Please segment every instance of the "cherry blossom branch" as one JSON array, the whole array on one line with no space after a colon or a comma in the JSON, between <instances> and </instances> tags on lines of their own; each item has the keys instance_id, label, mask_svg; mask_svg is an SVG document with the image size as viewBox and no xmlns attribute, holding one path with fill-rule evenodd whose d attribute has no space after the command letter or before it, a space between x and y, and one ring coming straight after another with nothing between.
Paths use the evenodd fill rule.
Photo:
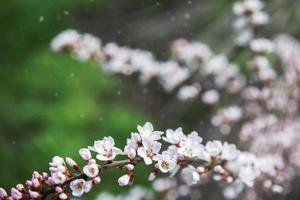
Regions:
<instances>
[{"instance_id":1,"label":"cherry blossom branch","mask_svg":"<svg viewBox=\"0 0 300 200\"><path fill-rule=\"evenodd\" d=\"M215 105L219 100L219 90L224 90L230 93L236 93L242 89L245 83L245 78L239 71L239 67L229 62L225 54L219 54L215 55L207 45L201 42L190 42L184 39L179 39L173 42L171 49L172 54L168 60L164 61L157 60L152 53L146 50L138 49L133 49L129 47L122 47L115 43L102 44L100 39L90 34L83 34L73 30L65 30L56 36L51 43L51 49L55 52L66 50L80 60L84 61L89 60L93 60L106 72L112 74L122 74L128 76L134 73L138 73L141 84L145 84L155 78L158 82L167 93L176 93L179 100L184 101L195 100L200 95L203 103L211 105ZM211 80L211 86L207 86L207 80Z\"/></svg>"},{"instance_id":2,"label":"cherry blossom branch","mask_svg":"<svg viewBox=\"0 0 300 200\"><path fill-rule=\"evenodd\" d=\"M102 173L104 169L105 170L113 168L121 168L128 164L133 164L133 162L132 160L127 159L125 160L119 161L115 161L111 163L103 165L98 165L98 166L100 173ZM60 186L63 187L68 185L68 184L74 180L79 179L86 179L88 178L84 173L81 173L74 175L71 179ZM43 192L43 196L42 194L41 199L45 199L50 195L53 193L55 193L55 186L53 186ZM138 159L137 158L134 162L136 162L141 161Z\"/></svg>"},{"instance_id":3,"label":"cherry blossom branch","mask_svg":"<svg viewBox=\"0 0 300 200\"><path fill-rule=\"evenodd\" d=\"M187 135L183 133L181 127L175 130L169 129L164 132L154 130L152 124L148 122L143 126L138 126L138 133L131 133L131 138L127 138L127 143L123 151L116 147L112 137L105 137L101 140L95 141L93 146L79 150L79 154L87 163L82 169L74 160L68 157L65 159L55 156L49 164L50 176L45 172L41 174L34 172L31 179L26 181L27 189L21 183L11 189L11 194L9 197L4 189L0 188L0 200L33 199L45 199L50 196L60 199L68 199L71 191L73 196L80 197L91 190L92 186L101 182L100 175L106 170L114 168L124 169L128 172L118 179L118 185L123 186L131 184L134 180L134 172L135 166L138 162L147 165L151 165L153 169L149 176L150 181L154 180L158 173L167 174L173 176L180 172L183 179L187 185L191 185L199 183L202 175L211 176L216 180L230 183L234 180L240 180L249 186L253 185L254 179L258 176L258 172L254 166L256 162L248 158L250 154L238 151L234 145L217 141L209 141L203 146L202 139L195 131ZM115 158L120 155L127 156L128 159L116 161ZM166 149L162 151L162 141L165 141L168 145ZM96 152L96 159L94 159L91 152ZM245 155L248 159L245 163Z\"/></svg>"}]
</instances>

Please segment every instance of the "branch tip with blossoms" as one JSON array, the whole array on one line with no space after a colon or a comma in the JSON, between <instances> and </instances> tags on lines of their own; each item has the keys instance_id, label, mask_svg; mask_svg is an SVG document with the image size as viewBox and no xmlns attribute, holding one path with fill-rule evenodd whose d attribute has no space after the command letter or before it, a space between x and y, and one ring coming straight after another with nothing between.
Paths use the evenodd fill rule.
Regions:
<instances>
[{"instance_id":1,"label":"branch tip with blossoms","mask_svg":"<svg viewBox=\"0 0 300 200\"><path fill-rule=\"evenodd\" d=\"M220 141L209 141L204 145L201 138L198 133L194 131L187 135L183 133L182 128L177 128L176 130L168 129L165 133L161 131L155 131L151 123L147 122L142 126L138 126L138 132L131 133L131 137L127 139L127 143L123 151L116 147L113 137L105 137L101 140L95 141L93 146L86 148L81 148L79 151L80 156L86 161L86 165L81 168L74 160L68 157L64 159L56 155L49 164L49 168L50 174L33 172L31 179L26 181L26 188L22 183L12 188L10 197L4 189L0 188L0 200L39 199L45 199L49 197L60 199L68 199L71 194L76 197L80 197L91 190L93 185L101 183L101 175L106 170L115 168L116 169L126 170L126 173L119 178L117 182L121 186L127 186L134 182L135 165L139 164L152 165L153 169L149 176L149 180L154 180L159 173L168 174L172 177L179 173L188 186L201 183L201 176L208 175L218 181L224 181L230 183L235 180L239 180L248 186L252 186L255 178L258 174L254 167L254 163L242 161L244 156L250 153L240 152L233 144L223 143ZM123 160L116 160L117 156L127 157ZM162 146L167 147L162 151ZM92 153L95 153L95 159ZM162 142L166 142L163 146Z\"/></svg>"}]
</instances>

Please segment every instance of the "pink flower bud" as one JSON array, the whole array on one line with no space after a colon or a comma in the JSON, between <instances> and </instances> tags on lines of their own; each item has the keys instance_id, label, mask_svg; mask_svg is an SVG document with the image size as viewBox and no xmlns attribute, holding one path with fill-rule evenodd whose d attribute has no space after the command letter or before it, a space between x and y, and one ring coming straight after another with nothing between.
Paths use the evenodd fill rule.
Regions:
<instances>
[{"instance_id":1,"label":"pink flower bud","mask_svg":"<svg viewBox=\"0 0 300 200\"><path fill-rule=\"evenodd\" d=\"M32 178L41 178L41 175L36 171L34 171L32 175Z\"/></svg>"},{"instance_id":2,"label":"pink flower bud","mask_svg":"<svg viewBox=\"0 0 300 200\"><path fill-rule=\"evenodd\" d=\"M56 194L57 193L62 193L63 191L64 190L60 187L59 186L55 187Z\"/></svg>"},{"instance_id":3,"label":"pink flower bud","mask_svg":"<svg viewBox=\"0 0 300 200\"><path fill-rule=\"evenodd\" d=\"M64 200L68 198L67 194L66 193L62 193L60 194L59 195L59 199Z\"/></svg>"},{"instance_id":4,"label":"pink flower bud","mask_svg":"<svg viewBox=\"0 0 300 200\"><path fill-rule=\"evenodd\" d=\"M40 185L40 183L38 179L33 179L32 182L32 186L36 188L38 188Z\"/></svg>"},{"instance_id":5,"label":"pink flower bud","mask_svg":"<svg viewBox=\"0 0 300 200\"><path fill-rule=\"evenodd\" d=\"M232 176L228 176L226 179L226 180L228 183L232 183L233 181L233 177Z\"/></svg>"},{"instance_id":6,"label":"pink flower bud","mask_svg":"<svg viewBox=\"0 0 300 200\"><path fill-rule=\"evenodd\" d=\"M38 192L29 190L29 195L31 199L35 199L39 197L40 195Z\"/></svg>"},{"instance_id":7,"label":"pink flower bud","mask_svg":"<svg viewBox=\"0 0 300 200\"><path fill-rule=\"evenodd\" d=\"M218 173L224 173L224 168L223 170L222 166L218 165L214 167L214 171Z\"/></svg>"},{"instance_id":8,"label":"pink flower bud","mask_svg":"<svg viewBox=\"0 0 300 200\"><path fill-rule=\"evenodd\" d=\"M268 189L272 187L273 184L271 180L267 179L269 180L265 180L263 184L264 187Z\"/></svg>"},{"instance_id":9,"label":"pink flower bud","mask_svg":"<svg viewBox=\"0 0 300 200\"><path fill-rule=\"evenodd\" d=\"M136 157L136 151L134 149L130 149L128 153L128 158L133 159Z\"/></svg>"},{"instance_id":10,"label":"pink flower bud","mask_svg":"<svg viewBox=\"0 0 300 200\"><path fill-rule=\"evenodd\" d=\"M0 187L0 197L1 199L7 197L7 193L4 189Z\"/></svg>"},{"instance_id":11,"label":"pink flower bud","mask_svg":"<svg viewBox=\"0 0 300 200\"><path fill-rule=\"evenodd\" d=\"M132 135L134 139L137 143L141 142L141 140L142 140L140 135L137 133L132 133Z\"/></svg>"},{"instance_id":12,"label":"pink flower bud","mask_svg":"<svg viewBox=\"0 0 300 200\"><path fill-rule=\"evenodd\" d=\"M16 187L16 189L22 192L23 190L24 192L24 188L23 184L17 184Z\"/></svg>"},{"instance_id":13,"label":"pink flower bud","mask_svg":"<svg viewBox=\"0 0 300 200\"><path fill-rule=\"evenodd\" d=\"M86 148L81 148L79 151L80 156L85 160L87 161L91 159L92 158L90 150Z\"/></svg>"},{"instance_id":14,"label":"pink flower bud","mask_svg":"<svg viewBox=\"0 0 300 200\"><path fill-rule=\"evenodd\" d=\"M18 200L23 198L23 197L22 193L15 188L12 188L11 191L11 197L14 199Z\"/></svg>"},{"instance_id":15,"label":"pink flower bud","mask_svg":"<svg viewBox=\"0 0 300 200\"><path fill-rule=\"evenodd\" d=\"M43 172L42 176L44 177L42 178L47 178L48 176L49 175L45 172Z\"/></svg>"},{"instance_id":16,"label":"pink flower bud","mask_svg":"<svg viewBox=\"0 0 300 200\"><path fill-rule=\"evenodd\" d=\"M126 174L122 176L118 179L119 186L120 185L121 186L125 186L129 184L130 180L131 177L127 174Z\"/></svg>"},{"instance_id":17,"label":"pink flower bud","mask_svg":"<svg viewBox=\"0 0 300 200\"><path fill-rule=\"evenodd\" d=\"M32 181L28 180L27 179L26 184L27 186L31 187L32 185Z\"/></svg>"},{"instance_id":18,"label":"pink flower bud","mask_svg":"<svg viewBox=\"0 0 300 200\"><path fill-rule=\"evenodd\" d=\"M200 166L198 167L197 168L197 172L201 174L205 172L205 168L201 166Z\"/></svg>"},{"instance_id":19,"label":"pink flower bud","mask_svg":"<svg viewBox=\"0 0 300 200\"><path fill-rule=\"evenodd\" d=\"M156 173L152 172L151 172L148 178L149 181L153 181L156 177Z\"/></svg>"},{"instance_id":20,"label":"pink flower bud","mask_svg":"<svg viewBox=\"0 0 300 200\"><path fill-rule=\"evenodd\" d=\"M93 184L97 184L101 182L101 180L100 176L96 176L98 177L93 178Z\"/></svg>"},{"instance_id":21,"label":"pink flower bud","mask_svg":"<svg viewBox=\"0 0 300 200\"><path fill-rule=\"evenodd\" d=\"M77 167L77 164L72 158L68 157L66 157L66 163L70 166L74 168L76 165Z\"/></svg>"},{"instance_id":22,"label":"pink flower bud","mask_svg":"<svg viewBox=\"0 0 300 200\"><path fill-rule=\"evenodd\" d=\"M134 165L130 164L126 164L128 165L124 166L128 169L126 170L132 171L134 169Z\"/></svg>"}]
</instances>

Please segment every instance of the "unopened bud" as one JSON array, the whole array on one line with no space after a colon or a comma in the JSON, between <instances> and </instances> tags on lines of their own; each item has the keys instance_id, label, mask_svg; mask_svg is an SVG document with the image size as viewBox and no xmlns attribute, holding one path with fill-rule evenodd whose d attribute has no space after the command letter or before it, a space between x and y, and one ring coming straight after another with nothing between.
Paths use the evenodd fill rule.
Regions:
<instances>
[{"instance_id":1,"label":"unopened bud","mask_svg":"<svg viewBox=\"0 0 300 200\"><path fill-rule=\"evenodd\" d=\"M77 164L72 158L68 157L66 157L66 163L70 166L74 168L76 165L77 167Z\"/></svg>"},{"instance_id":2,"label":"unopened bud","mask_svg":"<svg viewBox=\"0 0 300 200\"><path fill-rule=\"evenodd\" d=\"M55 187L56 194L57 193L62 193L63 191L63 189L59 186Z\"/></svg>"},{"instance_id":3,"label":"unopened bud","mask_svg":"<svg viewBox=\"0 0 300 200\"><path fill-rule=\"evenodd\" d=\"M127 174L126 174L122 176L118 179L119 186L120 185L121 186L125 186L129 184L130 180L131 177Z\"/></svg>"},{"instance_id":4,"label":"unopened bud","mask_svg":"<svg viewBox=\"0 0 300 200\"><path fill-rule=\"evenodd\" d=\"M101 180L100 176L96 176L98 177L93 178L93 184L97 184L101 182Z\"/></svg>"},{"instance_id":5,"label":"unopened bud","mask_svg":"<svg viewBox=\"0 0 300 200\"><path fill-rule=\"evenodd\" d=\"M35 199L39 197L40 195L38 192L29 190L29 195L31 199Z\"/></svg>"},{"instance_id":6,"label":"unopened bud","mask_svg":"<svg viewBox=\"0 0 300 200\"><path fill-rule=\"evenodd\" d=\"M156 173L153 172L152 171L148 177L148 179L149 181L153 181L156 177Z\"/></svg>"},{"instance_id":7,"label":"unopened bud","mask_svg":"<svg viewBox=\"0 0 300 200\"><path fill-rule=\"evenodd\" d=\"M197 166L197 172L201 174L205 172L205 168L203 166L199 166L198 168Z\"/></svg>"},{"instance_id":8,"label":"unopened bud","mask_svg":"<svg viewBox=\"0 0 300 200\"><path fill-rule=\"evenodd\" d=\"M133 159L136 157L136 151L134 149L130 149L127 155L128 155L128 158Z\"/></svg>"},{"instance_id":9,"label":"unopened bud","mask_svg":"<svg viewBox=\"0 0 300 200\"><path fill-rule=\"evenodd\" d=\"M233 181L233 177L232 176L228 176L226 179L226 180L228 183L232 183Z\"/></svg>"},{"instance_id":10,"label":"unopened bud","mask_svg":"<svg viewBox=\"0 0 300 200\"><path fill-rule=\"evenodd\" d=\"M40 183L38 179L33 179L32 182L32 187L37 188L40 186Z\"/></svg>"},{"instance_id":11,"label":"unopened bud","mask_svg":"<svg viewBox=\"0 0 300 200\"><path fill-rule=\"evenodd\" d=\"M26 183L27 186L31 187L32 185L33 184L31 180L27 180Z\"/></svg>"},{"instance_id":12,"label":"unopened bud","mask_svg":"<svg viewBox=\"0 0 300 200\"><path fill-rule=\"evenodd\" d=\"M62 193L60 194L59 195L59 199L64 200L68 198L67 194L66 193Z\"/></svg>"},{"instance_id":13,"label":"unopened bud","mask_svg":"<svg viewBox=\"0 0 300 200\"><path fill-rule=\"evenodd\" d=\"M0 188L0 199L7 197L7 192L2 188Z\"/></svg>"},{"instance_id":14,"label":"unopened bud","mask_svg":"<svg viewBox=\"0 0 300 200\"><path fill-rule=\"evenodd\" d=\"M24 188L23 184L17 184L16 187L16 189L22 192L23 190L24 192Z\"/></svg>"},{"instance_id":15,"label":"unopened bud","mask_svg":"<svg viewBox=\"0 0 300 200\"><path fill-rule=\"evenodd\" d=\"M222 166L218 165L214 167L214 171L218 173L224 173L224 168L223 170Z\"/></svg>"},{"instance_id":16,"label":"unopened bud","mask_svg":"<svg viewBox=\"0 0 300 200\"><path fill-rule=\"evenodd\" d=\"M130 164L126 164L128 165L124 166L128 169L126 170L132 171L134 169L134 165Z\"/></svg>"},{"instance_id":17,"label":"unopened bud","mask_svg":"<svg viewBox=\"0 0 300 200\"><path fill-rule=\"evenodd\" d=\"M85 160L87 161L91 159L92 158L90 150L86 148L81 148L79 151L80 156Z\"/></svg>"}]
</instances>

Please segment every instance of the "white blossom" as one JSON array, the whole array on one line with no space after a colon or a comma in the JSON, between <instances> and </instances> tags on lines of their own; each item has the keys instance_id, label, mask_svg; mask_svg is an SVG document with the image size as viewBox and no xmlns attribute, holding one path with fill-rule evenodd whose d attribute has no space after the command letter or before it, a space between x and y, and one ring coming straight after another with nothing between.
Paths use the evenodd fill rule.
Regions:
<instances>
[{"instance_id":1,"label":"white blossom","mask_svg":"<svg viewBox=\"0 0 300 200\"><path fill-rule=\"evenodd\" d=\"M253 168L254 167L249 166L247 167L242 167L238 175L241 181L247 185L247 186L252 187L254 183L254 181L256 177L256 173Z\"/></svg>"},{"instance_id":2,"label":"white blossom","mask_svg":"<svg viewBox=\"0 0 300 200\"><path fill-rule=\"evenodd\" d=\"M172 52L174 56L178 59L187 63L191 65L196 64L195 61L196 60L200 62L203 62L208 60L212 55L212 53L210 49L207 45L200 42L195 42L189 43L187 40L183 39L178 39L174 41L172 47Z\"/></svg>"},{"instance_id":3,"label":"white blossom","mask_svg":"<svg viewBox=\"0 0 300 200\"><path fill-rule=\"evenodd\" d=\"M159 168L161 172L166 173L170 172L170 171L174 170L177 164L176 162L178 161L172 159L171 155L169 155L167 151L166 151L161 154L155 156L154 160L156 160L158 164L158 168Z\"/></svg>"},{"instance_id":4,"label":"white blossom","mask_svg":"<svg viewBox=\"0 0 300 200\"><path fill-rule=\"evenodd\" d=\"M76 45L80 38L80 34L77 31L73 30L65 30L65 31L59 34L53 39L51 43L51 47L53 51L58 51L64 49L62 48L73 47Z\"/></svg>"},{"instance_id":5,"label":"white blossom","mask_svg":"<svg viewBox=\"0 0 300 200\"><path fill-rule=\"evenodd\" d=\"M268 14L267 14L264 12L256 12L252 15L251 22L252 24L257 25L264 25L268 23L269 22L269 18Z\"/></svg>"},{"instance_id":6,"label":"white blossom","mask_svg":"<svg viewBox=\"0 0 300 200\"><path fill-rule=\"evenodd\" d=\"M91 190L92 186L92 182L90 181L86 181L83 179L77 179L75 180L70 183L70 187L72 191L72 195L76 197L80 197L85 193L89 192Z\"/></svg>"},{"instance_id":7,"label":"white blossom","mask_svg":"<svg viewBox=\"0 0 300 200\"><path fill-rule=\"evenodd\" d=\"M252 51L259 53L272 53L275 49L275 47L272 41L269 40L264 38L258 38L260 39L255 39L250 42L250 47Z\"/></svg>"},{"instance_id":8,"label":"white blossom","mask_svg":"<svg viewBox=\"0 0 300 200\"><path fill-rule=\"evenodd\" d=\"M213 57L210 60L205 63L204 73L207 74L217 75L223 72L228 65L229 64L228 61L227 57L224 55L217 55Z\"/></svg>"},{"instance_id":9,"label":"white blossom","mask_svg":"<svg viewBox=\"0 0 300 200\"><path fill-rule=\"evenodd\" d=\"M196 168L191 165L190 165L186 167L182 170L181 175L182 179L189 185L193 185L198 183L200 180L200 176L196 169Z\"/></svg>"},{"instance_id":10,"label":"white blossom","mask_svg":"<svg viewBox=\"0 0 300 200\"><path fill-rule=\"evenodd\" d=\"M152 160L154 156L156 156L159 152L161 148L162 144L156 141L153 141L149 139L145 139L144 141L143 139L143 146L138 148L138 155L142 157L146 165L148 165L152 164Z\"/></svg>"},{"instance_id":11,"label":"white blossom","mask_svg":"<svg viewBox=\"0 0 300 200\"><path fill-rule=\"evenodd\" d=\"M112 160L118 155L122 153L122 151L118 148L114 147L115 143L113 138L109 136L110 137L104 137L103 140L99 140L94 142L94 146L92 147L88 147L93 151L94 151L98 153L96 157L99 160L104 161L108 161Z\"/></svg>"},{"instance_id":12,"label":"white blossom","mask_svg":"<svg viewBox=\"0 0 300 200\"><path fill-rule=\"evenodd\" d=\"M229 161L233 160L238 156L239 152L236 148L237 147L233 144L229 144L226 142L225 142L222 147L221 155L221 159Z\"/></svg>"},{"instance_id":13,"label":"white blossom","mask_svg":"<svg viewBox=\"0 0 300 200\"><path fill-rule=\"evenodd\" d=\"M201 157L203 153L203 145L199 143L203 142L202 141L202 139L198 134L198 133L194 131L187 136L187 138L182 141L179 146L178 151L179 154L188 158Z\"/></svg>"},{"instance_id":14,"label":"white blossom","mask_svg":"<svg viewBox=\"0 0 300 200\"><path fill-rule=\"evenodd\" d=\"M92 178L98 176L99 172L99 168L97 164L92 162L93 163L90 163L84 166L83 171L85 175Z\"/></svg>"},{"instance_id":15,"label":"white blossom","mask_svg":"<svg viewBox=\"0 0 300 200\"><path fill-rule=\"evenodd\" d=\"M220 98L219 94L217 90L211 89L213 90L209 90L205 92L204 93L202 96L202 101L206 104L213 105L219 102L219 98Z\"/></svg>"},{"instance_id":16,"label":"white blossom","mask_svg":"<svg viewBox=\"0 0 300 200\"><path fill-rule=\"evenodd\" d=\"M208 152L210 156L214 157L219 155L222 151L222 145L221 141L213 140L215 141L208 141L205 146L206 153L207 152Z\"/></svg>"},{"instance_id":17,"label":"white blossom","mask_svg":"<svg viewBox=\"0 0 300 200\"><path fill-rule=\"evenodd\" d=\"M199 95L200 91L200 89L201 89L199 85L185 85L187 86L182 86L179 90L177 94L178 99L184 101L191 100L195 98Z\"/></svg>"},{"instance_id":18,"label":"white blossom","mask_svg":"<svg viewBox=\"0 0 300 200\"><path fill-rule=\"evenodd\" d=\"M74 49L77 56L79 59L84 61L89 59L93 56L100 52L101 45L101 41L97 38L90 34L83 34L80 39L79 41L81 41L76 45L80 45Z\"/></svg>"},{"instance_id":19,"label":"white blossom","mask_svg":"<svg viewBox=\"0 0 300 200\"><path fill-rule=\"evenodd\" d=\"M180 127L175 130L169 129L166 130L166 137L163 137L163 140L171 144L179 144L182 140L186 138L186 137L183 132L181 127Z\"/></svg>"},{"instance_id":20,"label":"white blossom","mask_svg":"<svg viewBox=\"0 0 300 200\"><path fill-rule=\"evenodd\" d=\"M53 173L51 177L53 182L56 184L63 184L67 179L67 177L61 172L56 172L54 173Z\"/></svg>"},{"instance_id":21,"label":"white blossom","mask_svg":"<svg viewBox=\"0 0 300 200\"><path fill-rule=\"evenodd\" d=\"M138 125L138 128L137 126L140 135L143 140L145 139L149 139L154 141L157 140L161 139L161 135L164 133L160 131L154 131L153 126L150 122L146 122L143 126Z\"/></svg>"},{"instance_id":22,"label":"white blossom","mask_svg":"<svg viewBox=\"0 0 300 200\"><path fill-rule=\"evenodd\" d=\"M246 29L242 31L238 34L238 35L235 40L235 43L239 46L245 46L253 39L254 35L252 30L250 29Z\"/></svg>"},{"instance_id":23,"label":"white blossom","mask_svg":"<svg viewBox=\"0 0 300 200\"><path fill-rule=\"evenodd\" d=\"M53 167L57 167L65 164L64 159L58 156L56 156L52 158L52 162L49 163L49 165Z\"/></svg>"},{"instance_id":24,"label":"white blossom","mask_svg":"<svg viewBox=\"0 0 300 200\"><path fill-rule=\"evenodd\" d=\"M226 199L236 199L241 192L242 192L244 188L244 184L240 181L238 180L234 182L228 186L223 190L223 193Z\"/></svg>"}]
</instances>

